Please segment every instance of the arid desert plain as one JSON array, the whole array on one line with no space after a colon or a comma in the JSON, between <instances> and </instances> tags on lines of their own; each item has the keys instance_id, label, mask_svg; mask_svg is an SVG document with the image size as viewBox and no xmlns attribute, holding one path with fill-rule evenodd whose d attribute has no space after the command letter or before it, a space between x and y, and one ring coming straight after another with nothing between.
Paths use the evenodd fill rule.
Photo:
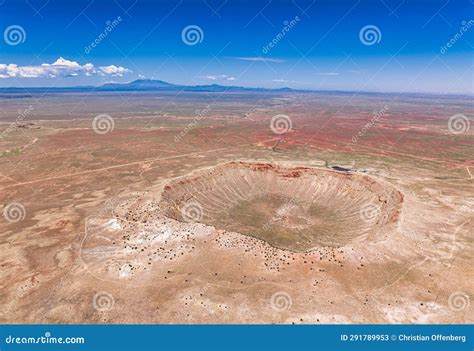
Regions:
<instances>
[{"instance_id":1,"label":"arid desert plain","mask_svg":"<svg viewBox=\"0 0 474 351\"><path fill-rule=\"evenodd\" d=\"M474 127L468 117L474 114L472 98L459 96L406 94L302 93L276 92L104 92L0 93L0 323L431 323L473 323L474 186Z\"/></svg>"}]
</instances>

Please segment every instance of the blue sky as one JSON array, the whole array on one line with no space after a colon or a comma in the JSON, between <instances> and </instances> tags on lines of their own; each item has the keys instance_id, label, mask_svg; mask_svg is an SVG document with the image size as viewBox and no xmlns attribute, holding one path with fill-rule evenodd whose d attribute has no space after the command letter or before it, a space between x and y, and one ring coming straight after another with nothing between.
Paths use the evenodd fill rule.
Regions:
<instances>
[{"instance_id":1,"label":"blue sky","mask_svg":"<svg viewBox=\"0 0 474 351\"><path fill-rule=\"evenodd\" d=\"M357 1L328 0L308 1L295 0L239 1L153 1L149 0L113 1L0 0L0 86L58 86L97 85L112 81L125 82L140 78L153 78L180 84L216 84L334 90L357 90L385 92L473 93L474 5L472 1L387 0ZM183 29L192 25L189 39L183 39ZM191 36L194 27L196 37Z\"/></svg>"}]
</instances>

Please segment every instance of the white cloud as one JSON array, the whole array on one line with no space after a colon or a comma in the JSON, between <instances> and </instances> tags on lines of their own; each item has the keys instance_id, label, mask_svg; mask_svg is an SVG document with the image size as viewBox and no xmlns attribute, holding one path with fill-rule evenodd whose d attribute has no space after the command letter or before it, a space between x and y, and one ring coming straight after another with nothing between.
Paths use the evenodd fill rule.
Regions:
<instances>
[{"instance_id":1,"label":"white cloud","mask_svg":"<svg viewBox=\"0 0 474 351\"><path fill-rule=\"evenodd\" d=\"M131 72L129 69L119 66L112 65L100 67L96 67L92 64L88 63L81 65L77 62L68 60L61 57L51 64L45 63L34 66L19 66L15 64L0 64L0 78L37 78L41 77L45 78L72 77L83 75L90 76L96 74L104 76L115 76L120 77L127 73Z\"/></svg>"},{"instance_id":2,"label":"white cloud","mask_svg":"<svg viewBox=\"0 0 474 351\"><path fill-rule=\"evenodd\" d=\"M334 76L336 76L340 74L337 72L321 72L317 74L319 75Z\"/></svg>"},{"instance_id":3,"label":"white cloud","mask_svg":"<svg viewBox=\"0 0 474 351\"><path fill-rule=\"evenodd\" d=\"M273 82L283 83L284 82L288 82L288 80L282 79L274 79Z\"/></svg>"},{"instance_id":4,"label":"white cloud","mask_svg":"<svg viewBox=\"0 0 474 351\"><path fill-rule=\"evenodd\" d=\"M220 80L235 81L236 79L235 77L224 75L226 74L222 74L220 75L209 75L205 76L206 79L213 80Z\"/></svg>"},{"instance_id":5,"label":"white cloud","mask_svg":"<svg viewBox=\"0 0 474 351\"><path fill-rule=\"evenodd\" d=\"M274 62L278 63L285 62L285 60L281 59L272 58L258 57L231 57L234 59L246 61L251 61L270 62Z\"/></svg>"},{"instance_id":6,"label":"white cloud","mask_svg":"<svg viewBox=\"0 0 474 351\"><path fill-rule=\"evenodd\" d=\"M129 70L120 66L111 65L107 66L99 67L99 72L100 74L116 76L123 76L124 74L129 72Z\"/></svg>"}]
</instances>

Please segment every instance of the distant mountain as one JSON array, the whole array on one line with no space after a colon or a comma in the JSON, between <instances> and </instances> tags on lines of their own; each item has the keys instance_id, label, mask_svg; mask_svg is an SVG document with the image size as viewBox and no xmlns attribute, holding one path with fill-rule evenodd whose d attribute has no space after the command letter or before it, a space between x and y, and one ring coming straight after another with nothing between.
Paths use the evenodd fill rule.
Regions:
<instances>
[{"instance_id":1,"label":"distant mountain","mask_svg":"<svg viewBox=\"0 0 474 351\"><path fill-rule=\"evenodd\" d=\"M144 90L165 89L169 88L172 89L179 86L174 84L159 80L143 79L139 79L128 83L107 83L97 88L103 90L110 90L108 89L117 90Z\"/></svg>"},{"instance_id":2,"label":"distant mountain","mask_svg":"<svg viewBox=\"0 0 474 351\"><path fill-rule=\"evenodd\" d=\"M176 90L184 91L207 92L234 92L257 91L285 91L283 92L297 91L289 88L270 89L268 88L251 88L239 86L226 86L217 84L203 85L178 85L159 80L140 79L127 83L109 83L95 88L95 90L108 91L129 91L133 90L144 91L178 91Z\"/></svg>"}]
</instances>

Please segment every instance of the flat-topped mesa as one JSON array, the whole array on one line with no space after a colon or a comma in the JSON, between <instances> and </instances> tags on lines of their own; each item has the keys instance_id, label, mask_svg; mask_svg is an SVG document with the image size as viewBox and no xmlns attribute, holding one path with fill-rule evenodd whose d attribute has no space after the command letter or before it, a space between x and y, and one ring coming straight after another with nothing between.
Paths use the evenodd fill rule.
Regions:
<instances>
[{"instance_id":1,"label":"flat-topped mesa","mask_svg":"<svg viewBox=\"0 0 474 351\"><path fill-rule=\"evenodd\" d=\"M304 251L323 246L340 247L358 240L374 240L387 233L388 228L394 225L398 218L404 196L391 185L379 182L368 176L355 174L346 174L328 170L299 166L295 167L261 162L230 162L213 168L195 172L184 178L172 181L164 187L161 195L160 208L168 217L181 221L196 221L224 230L235 232L264 240L274 247L295 251Z\"/></svg>"}]
</instances>

